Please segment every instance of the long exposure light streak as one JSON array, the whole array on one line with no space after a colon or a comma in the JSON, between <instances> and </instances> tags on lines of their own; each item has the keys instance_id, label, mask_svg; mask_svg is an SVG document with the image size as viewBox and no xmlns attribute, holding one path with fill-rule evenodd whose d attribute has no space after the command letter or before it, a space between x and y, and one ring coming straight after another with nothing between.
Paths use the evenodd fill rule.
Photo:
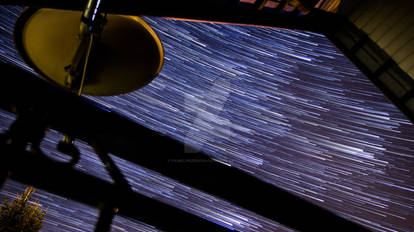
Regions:
<instances>
[{"instance_id":1,"label":"long exposure light streak","mask_svg":"<svg viewBox=\"0 0 414 232\"><path fill-rule=\"evenodd\" d=\"M376 231L414 231L414 127L379 90L322 35L308 32L207 23L187 22L161 18L145 17L146 21L154 28L163 43L165 54L165 65L158 77L148 86L140 90L126 95L110 97L89 97L99 103L147 127L186 143L225 163L239 168ZM166 177L114 157L131 184L134 190L223 225L243 231L289 231L288 228L217 198L188 187ZM0 16L1 41L0 50L1 60L28 69L16 53L11 39L12 27L20 8L1 7ZM83 156L77 168L89 173L110 180L103 167L87 145L79 141ZM51 131L41 148L48 153L56 152L54 148L59 138L58 133ZM5 129L12 119L9 114L1 113L1 126ZM77 224L77 229L67 229L61 231L89 231L86 220L84 225ZM19 183L8 182L2 192L15 188ZM58 209L64 211L68 207L68 202L58 201ZM53 222L45 226L45 230L54 223L75 225L69 220ZM93 209L84 208L85 213L93 214ZM117 229L127 224L115 222ZM50 154L58 158L59 154Z\"/></svg>"}]
</instances>

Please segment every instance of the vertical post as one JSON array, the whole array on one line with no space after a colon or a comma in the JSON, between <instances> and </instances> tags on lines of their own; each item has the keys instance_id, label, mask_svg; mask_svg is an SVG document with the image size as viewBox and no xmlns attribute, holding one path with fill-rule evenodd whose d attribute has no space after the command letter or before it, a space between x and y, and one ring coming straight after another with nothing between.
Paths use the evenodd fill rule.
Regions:
<instances>
[{"instance_id":1,"label":"vertical post","mask_svg":"<svg viewBox=\"0 0 414 232\"><path fill-rule=\"evenodd\" d=\"M0 158L0 189L2 189L4 184L8 177L8 171L9 171L6 164L8 163L6 160L5 156L9 154L5 154L5 147L6 147L1 140L0 151L1 151Z\"/></svg>"},{"instance_id":2,"label":"vertical post","mask_svg":"<svg viewBox=\"0 0 414 232\"><path fill-rule=\"evenodd\" d=\"M0 189L2 189L3 185L7 178L8 172L6 165L6 161L5 156L8 154L5 154L6 142L7 137L6 136L5 134L0 134L0 152L1 150L0 157Z\"/></svg>"},{"instance_id":3,"label":"vertical post","mask_svg":"<svg viewBox=\"0 0 414 232\"><path fill-rule=\"evenodd\" d=\"M103 146L95 145L91 147L93 147L95 152L104 164L107 171L114 181L117 193L124 192L130 192L132 191L130 186L120 170L108 154L102 147ZM115 213L115 208L113 204L109 202L106 202L101 209L100 214L95 230L95 232L106 232L110 230L111 223ZM108 200L112 202L112 199Z\"/></svg>"},{"instance_id":4,"label":"vertical post","mask_svg":"<svg viewBox=\"0 0 414 232\"><path fill-rule=\"evenodd\" d=\"M100 211L100 214L97 223L95 227L95 232L109 232L111 227L113 216L114 218L115 213L115 209L111 203L104 203Z\"/></svg>"}]
</instances>

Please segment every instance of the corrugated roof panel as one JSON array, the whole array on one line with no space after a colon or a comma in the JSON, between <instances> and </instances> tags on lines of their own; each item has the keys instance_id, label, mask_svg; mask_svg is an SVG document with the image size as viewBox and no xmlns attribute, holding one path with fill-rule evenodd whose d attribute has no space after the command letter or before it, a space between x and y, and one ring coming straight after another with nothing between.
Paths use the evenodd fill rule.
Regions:
<instances>
[{"instance_id":1,"label":"corrugated roof panel","mask_svg":"<svg viewBox=\"0 0 414 232\"><path fill-rule=\"evenodd\" d=\"M370 37L373 41L377 42L385 36L400 20L408 14L412 14L412 10L407 8L403 5L398 5L398 7L393 10L386 16L386 20L378 20L378 26L370 33Z\"/></svg>"},{"instance_id":2,"label":"corrugated roof panel","mask_svg":"<svg viewBox=\"0 0 414 232\"><path fill-rule=\"evenodd\" d=\"M408 75L412 77L414 77L414 66L411 66L411 67L408 72Z\"/></svg>"},{"instance_id":3,"label":"corrugated roof panel","mask_svg":"<svg viewBox=\"0 0 414 232\"><path fill-rule=\"evenodd\" d=\"M355 12L350 13L348 17L350 21L355 23L356 20L369 8L369 4L365 2L361 2L359 6L360 7L358 7L353 11Z\"/></svg>"},{"instance_id":4,"label":"corrugated roof panel","mask_svg":"<svg viewBox=\"0 0 414 232\"><path fill-rule=\"evenodd\" d=\"M401 35L395 43L399 42L399 44L396 44L395 47L399 47L398 51L397 49L393 54L390 54L397 63L402 63L410 54L414 52L414 22L405 32L401 34Z\"/></svg>"},{"instance_id":5,"label":"corrugated roof panel","mask_svg":"<svg viewBox=\"0 0 414 232\"><path fill-rule=\"evenodd\" d=\"M375 17L377 11L382 8L382 2L384 1L376 1L372 4L371 4L366 8L364 10L360 16L354 21L355 25L359 28L363 28L373 17Z\"/></svg>"},{"instance_id":6,"label":"corrugated roof panel","mask_svg":"<svg viewBox=\"0 0 414 232\"><path fill-rule=\"evenodd\" d=\"M414 64L414 57L410 54L414 53L414 15L411 10L414 9L414 2L405 0L395 1L388 1L382 0L380 1L365 1L347 18L363 31L380 47L406 72L413 78L414 76L412 73L411 68Z\"/></svg>"},{"instance_id":7,"label":"corrugated roof panel","mask_svg":"<svg viewBox=\"0 0 414 232\"><path fill-rule=\"evenodd\" d=\"M414 57L414 47L411 47L411 53L409 53L407 57L400 63L399 64L402 69L407 71L407 72L414 68L414 61L413 63Z\"/></svg>"},{"instance_id":8,"label":"corrugated roof panel","mask_svg":"<svg viewBox=\"0 0 414 232\"><path fill-rule=\"evenodd\" d=\"M364 25L362 29L369 35L372 33L381 22L386 20L385 17L387 17L393 9L392 10L393 7L391 3L390 5L390 1L382 1L377 4L379 4L377 9L373 12L372 12L370 16L370 20Z\"/></svg>"},{"instance_id":9,"label":"corrugated roof panel","mask_svg":"<svg viewBox=\"0 0 414 232\"><path fill-rule=\"evenodd\" d=\"M391 56L409 40L411 32L408 31L411 26L414 22L414 18L412 14L408 14L404 18L394 25L394 27L390 30L388 34L390 34L389 38L390 40L386 43L382 44L380 39L379 44L379 45L385 49Z\"/></svg>"}]
</instances>

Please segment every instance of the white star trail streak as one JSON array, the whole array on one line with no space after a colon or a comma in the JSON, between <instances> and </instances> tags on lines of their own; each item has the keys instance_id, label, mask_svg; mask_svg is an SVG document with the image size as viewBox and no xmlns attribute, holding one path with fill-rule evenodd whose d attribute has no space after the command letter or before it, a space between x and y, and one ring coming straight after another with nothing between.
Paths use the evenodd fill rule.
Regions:
<instances>
[{"instance_id":1,"label":"white star trail streak","mask_svg":"<svg viewBox=\"0 0 414 232\"><path fill-rule=\"evenodd\" d=\"M145 126L183 142L200 143L199 149L215 159L251 173L260 178L376 231L414 231L414 127L376 87L322 35L308 32L218 24L177 21L151 17L144 17L161 38L165 51L165 63L159 76L149 85L138 91L122 96L89 98ZM286 227L215 197L183 185L178 182L113 156L135 191L154 198L220 224L243 231L291 231ZM53 214L48 214L44 231L90 231L97 218L97 210L73 203L48 193L38 191L41 202L53 208ZM0 7L0 50L1 60L29 70L14 50L11 32L20 8ZM76 168L109 181L109 177L97 158L86 144L77 141L77 145L82 149L82 159ZM116 217L113 226L113 231L150 231L156 229L133 220ZM54 148L60 137L58 133L50 131L41 148L55 158L61 159ZM18 183L9 181L1 193L21 191L25 188ZM8 113L0 112L0 126L5 130L14 118ZM87 219L77 217L77 212L91 216ZM66 215L58 218L55 214Z\"/></svg>"}]
</instances>

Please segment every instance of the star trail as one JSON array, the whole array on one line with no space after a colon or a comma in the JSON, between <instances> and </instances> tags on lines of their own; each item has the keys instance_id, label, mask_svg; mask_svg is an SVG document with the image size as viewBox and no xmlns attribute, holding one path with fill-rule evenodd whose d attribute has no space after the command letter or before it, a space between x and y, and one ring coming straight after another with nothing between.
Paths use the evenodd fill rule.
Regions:
<instances>
[{"instance_id":1,"label":"star trail","mask_svg":"<svg viewBox=\"0 0 414 232\"><path fill-rule=\"evenodd\" d=\"M164 66L160 74L151 84L135 92L119 96L105 97L87 97L94 101L140 124L178 140L209 155L220 162L236 167L375 231L414 231L414 128L411 122L323 35L309 32L208 23L188 22L155 17L144 17L145 21L152 26L162 41L165 52ZM133 190L227 227L242 231L292 231L282 225L225 201L192 188L150 170L112 156L132 186ZM39 189L35 196L43 204L50 207L43 231L91 231L97 219L98 210L43 191ZM22 8L1 6L0 11L0 56L2 61L30 70L16 53L12 39L13 24ZM82 157L76 168L92 175L111 181L103 166L87 144L76 140L76 144L81 149ZM112 227L112 231L157 231L153 227L134 220L116 216ZM42 150L55 159L66 159L55 148L62 135L51 130L43 141ZM22 192L25 186L9 180L2 189L0 196ZM13 115L0 110L0 126L4 131L13 120Z\"/></svg>"}]
</instances>

